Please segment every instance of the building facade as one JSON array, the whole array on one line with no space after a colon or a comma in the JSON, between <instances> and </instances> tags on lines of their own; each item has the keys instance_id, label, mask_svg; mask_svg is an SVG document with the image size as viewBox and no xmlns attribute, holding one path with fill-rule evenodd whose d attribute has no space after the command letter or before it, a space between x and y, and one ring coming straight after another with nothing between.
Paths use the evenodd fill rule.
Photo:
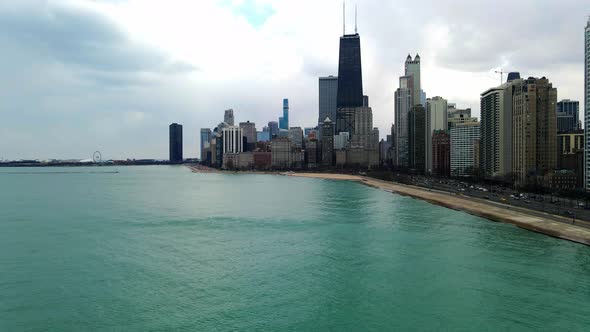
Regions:
<instances>
[{"instance_id":1,"label":"building facade","mask_svg":"<svg viewBox=\"0 0 590 332\"><path fill-rule=\"evenodd\" d=\"M288 137L293 145L298 148L303 148L303 129L300 127L291 127L289 130Z\"/></svg>"},{"instance_id":2,"label":"building facade","mask_svg":"<svg viewBox=\"0 0 590 332\"><path fill-rule=\"evenodd\" d=\"M243 140L243 129L237 126L231 126L223 128L222 132L223 140L223 155L230 154L238 154L244 151Z\"/></svg>"},{"instance_id":3,"label":"building facade","mask_svg":"<svg viewBox=\"0 0 590 332\"><path fill-rule=\"evenodd\" d=\"M415 105L410 110L408 119L409 145L409 167L420 173L424 173L426 170L426 136L426 109L421 105Z\"/></svg>"},{"instance_id":4,"label":"building facade","mask_svg":"<svg viewBox=\"0 0 590 332\"><path fill-rule=\"evenodd\" d=\"M432 174L439 177L450 177L450 136L447 130L434 130L432 137Z\"/></svg>"},{"instance_id":5,"label":"building facade","mask_svg":"<svg viewBox=\"0 0 590 332\"><path fill-rule=\"evenodd\" d=\"M504 177L508 175L512 172L512 86L509 82L498 87L489 89L480 95L481 119L480 164L481 174L487 179L491 179Z\"/></svg>"},{"instance_id":6,"label":"building facade","mask_svg":"<svg viewBox=\"0 0 590 332\"><path fill-rule=\"evenodd\" d=\"M557 103L557 128L558 132L569 132L574 131L580 129L579 110L579 102L567 99L563 99Z\"/></svg>"},{"instance_id":7,"label":"building facade","mask_svg":"<svg viewBox=\"0 0 590 332\"><path fill-rule=\"evenodd\" d=\"M521 79L513 81L513 110L512 125L513 129L512 170L518 185L526 185L529 181L534 181L533 177L543 177L547 172L555 170L557 164L556 160L557 154L557 136L556 115L557 91L545 77L539 79L535 78Z\"/></svg>"},{"instance_id":8,"label":"building facade","mask_svg":"<svg viewBox=\"0 0 590 332\"><path fill-rule=\"evenodd\" d=\"M337 103L338 77L332 76L326 77L319 77L319 110L318 125L320 126L326 118L336 119Z\"/></svg>"},{"instance_id":9,"label":"building facade","mask_svg":"<svg viewBox=\"0 0 590 332\"><path fill-rule=\"evenodd\" d=\"M584 167L585 171L584 174L586 190L590 190L590 137L589 133L590 125L590 19L589 17L585 30L584 38L585 40L584 48L585 52L584 81L584 107L585 127L584 125L585 132Z\"/></svg>"},{"instance_id":10,"label":"building facade","mask_svg":"<svg viewBox=\"0 0 590 332\"><path fill-rule=\"evenodd\" d=\"M279 131L280 130L278 122L274 121L270 121L269 123L268 121L268 126L270 134L270 139L272 139L274 137L278 137Z\"/></svg>"},{"instance_id":11,"label":"building facade","mask_svg":"<svg viewBox=\"0 0 590 332\"><path fill-rule=\"evenodd\" d=\"M182 125L174 123L169 126L169 159L171 163L183 163L183 134Z\"/></svg>"},{"instance_id":12,"label":"building facade","mask_svg":"<svg viewBox=\"0 0 590 332\"><path fill-rule=\"evenodd\" d=\"M412 106L419 105L417 104L425 105L425 100L422 100L421 79L421 75L420 56L417 54L413 60L409 54L405 63L405 76L410 77L409 83L409 87L411 91L412 97ZM424 99L426 99L425 94L424 95Z\"/></svg>"},{"instance_id":13,"label":"building facade","mask_svg":"<svg viewBox=\"0 0 590 332\"><path fill-rule=\"evenodd\" d=\"M460 123L450 130L450 143L451 147L450 160L450 168L451 176L456 177L472 176L475 175L475 169L476 165L474 152L475 144L480 138L480 124L477 122L471 122L467 123Z\"/></svg>"},{"instance_id":14,"label":"building facade","mask_svg":"<svg viewBox=\"0 0 590 332\"><path fill-rule=\"evenodd\" d=\"M446 99L437 96L426 100L426 136L425 140L426 146L426 169L428 174L433 173L433 162L432 139L434 131L443 130L447 130L448 120L448 104Z\"/></svg>"},{"instance_id":15,"label":"building facade","mask_svg":"<svg viewBox=\"0 0 590 332\"><path fill-rule=\"evenodd\" d=\"M394 162L394 166L402 168L409 168L409 134L408 130L409 112L413 103L412 92L410 88L410 83L411 77L407 76L401 76L399 82L399 87L394 94L395 98L394 109L394 139L395 145Z\"/></svg>"},{"instance_id":16,"label":"building facade","mask_svg":"<svg viewBox=\"0 0 590 332\"><path fill-rule=\"evenodd\" d=\"M255 123L253 123L249 121L245 122L241 122L239 125L240 128L242 128L243 136L244 137L246 141L246 145L244 146L246 151L252 151L257 141L257 133Z\"/></svg>"},{"instance_id":17,"label":"building facade","mask_svg":"<svg viewBox=\"0 0 590 332\"><path fill-rule=\"evenodd\" d=\"M363 93L362 74L360 37L357 33L350 35L345 35L340 38L338 77L336 126L335 133L343 132L347 132L352 136L355 130L354 115L356 108L363 106Z\"/></svg>"},{"instance_id":18,"label":"building facade","mask_svg":"<svg viewBox=\"0 0 590 332\"><path fill-rule=\"evenodd\" d=\"M576 188L584 188L584 130L576 130L576 131L561 133L558 134L557 154L557 168L560 170L568 170L573 172L576 177Z\"/></svg>"},{"instance_id":19,"label":"building facade","mask_svg":"<svg viewBox=\"0 0 590 332\"><path fill-rule=\"evenodd\" d=\"M332 134L334 131L334 125L330 118L326 118L322 124L321 152L321 165L327 167L333 166L334 162L334 135Z\"/></svg>"},{"instance_id":20,"label":"building facade","mask_svg":"<svg viewBox=\"0 0 590 332\"><path fill-rule=\"evenodd\" d=\"M209 149L212 136L212 132L210 128L201 128L200 133L200 158L201 162L207 161L207 149Z\"/></svg>"}]
</instances>

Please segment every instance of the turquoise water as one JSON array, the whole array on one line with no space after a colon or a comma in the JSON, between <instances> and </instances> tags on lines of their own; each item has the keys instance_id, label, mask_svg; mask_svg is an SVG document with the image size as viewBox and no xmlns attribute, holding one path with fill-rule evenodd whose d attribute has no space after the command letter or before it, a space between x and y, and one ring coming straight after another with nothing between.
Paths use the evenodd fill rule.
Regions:
<instances>
[{"instance_id":1,"label":"turquoise water","mask_svg":"<svg viewBox=\"0 0 590 332\"><path fill-rule=\"evenodd\" d=\"M116 168L28 169L0 169L0 331L74 331L97 330L143 331L152 330L199 331L274 331L497 330L587 330L590 326L590 248L486 220L352 183L261 175L193 174L184 167L122 167ZM28 174L55 171L80 173ZM118 174L88 173L117 170Z\"/></svg>"}]
</instances>

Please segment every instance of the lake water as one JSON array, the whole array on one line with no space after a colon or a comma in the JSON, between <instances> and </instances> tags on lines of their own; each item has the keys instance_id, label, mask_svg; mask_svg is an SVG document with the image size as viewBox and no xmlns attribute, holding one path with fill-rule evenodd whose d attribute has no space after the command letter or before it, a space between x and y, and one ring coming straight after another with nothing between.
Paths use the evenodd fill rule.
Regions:
<instances>
[{"instance_id":1,"label":"lake water","mask_svg":"<svg viewBox=\"0 0 590 332\"><path fill-rule=\"evenodd\" d=\"M588 330L590 326L590 247L560 240L352 183L265 175L192 174L186 167L151 167L0 169L0 331L170 330L183 331L272 331L499 330Z\"/></svg>"}]
</instances>

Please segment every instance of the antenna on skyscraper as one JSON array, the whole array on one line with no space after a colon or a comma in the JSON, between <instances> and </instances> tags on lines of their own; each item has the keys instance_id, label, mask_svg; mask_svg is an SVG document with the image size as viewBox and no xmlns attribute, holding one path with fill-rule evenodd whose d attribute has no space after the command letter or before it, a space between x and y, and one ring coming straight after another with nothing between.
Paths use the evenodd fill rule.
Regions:
<instances>
[{"instance_id":1,"label":"antenna on skyscraper","mask_svg":"<svg viewBox=\"0 0 590 332\"><path fill-rule=\"evenodd\" d=\"M359 33L358 32L357 25L357 6L355 3L355 34Z\"/></svg>"},{"instance_id":2,"label":"antenna on skyscraper","mask_svg":"<svg viewBox=\"0 0 590 332\"><path fill-rule=\"evenodd\" d=\"M347 34L346 33L345 16L345 1L343 1L343 35Z\"/></svg>"}]
</instances>

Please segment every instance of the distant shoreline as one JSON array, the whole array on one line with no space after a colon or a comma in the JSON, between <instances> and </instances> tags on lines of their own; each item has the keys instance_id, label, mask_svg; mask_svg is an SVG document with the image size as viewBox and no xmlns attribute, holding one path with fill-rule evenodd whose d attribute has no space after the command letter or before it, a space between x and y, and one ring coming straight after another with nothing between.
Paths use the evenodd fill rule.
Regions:
<instances>
[{"instance_id":1,"label":"distant shoreline","mask_svg":"<svg viewBox=\"0 0 590 332\"><path fill-rule=\"evenodd\" d=\"M439 191L432 190L355 175L311 173L293 173L288 176L298 177L353 181L376 189L424 200L430 203L454 210L461 211L493 221L506 223L515 225L521 228L558 238L590 246L590 229L566 223L565 218L554 216L565 220L560 222L527 213L525 209L520 208L516 209L504 204L487 202L480 199L466 197Z\"/></svg>"}]
</instances>

